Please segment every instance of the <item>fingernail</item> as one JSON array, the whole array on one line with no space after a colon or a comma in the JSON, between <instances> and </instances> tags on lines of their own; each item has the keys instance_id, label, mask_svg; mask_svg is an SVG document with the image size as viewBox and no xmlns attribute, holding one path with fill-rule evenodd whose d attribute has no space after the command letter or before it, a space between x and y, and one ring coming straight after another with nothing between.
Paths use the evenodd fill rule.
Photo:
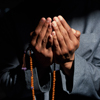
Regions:
<instances>
[{"instance_id":1,"label":"fingernail","mask_svg":"<svg viewBox=\"0 0 100 100\"><path fill-rule=\"evenodd\" d=\"M57 25L55 21L52 22L52 23L55 28Z\"/></svg>"},{"instance_id":2,"label":"fingernail","mask_svg":"<svg viewBox=\"0 0 100 100\"><path fill-rule=\"evenodd\" d=\"M48 18L47 20L48 24L50 21Z\"/></svg>"},{"instance_id":3,"label":"fingernail","mask_svg":"<svg viewBox=\"0 0 100 100\"><path fill-rule=\"evenodd\" d=\"M54 19L57 23L59 21L58 18L59 17L54 17Z\"/></svg>"},{"instance_id":4,"label":"fingernail","mask_svg":"<svg viewBox=\"0 0 100 100\"><path fill-rule=\"evenodd\" d=\"M58 17L61 21L63 19L61 15L58 16Z\"/></svg>"},{"instance_id":5,"label":"fingernail","mask_svg":"<svg viewBox=\"0 0 100 100\"><path fill-rule=\"evenodd\" d=\"M54 30L52 33L52 37L53 36L56 34Z\"/></svg>"},{"instance_id":6,"label":"fingernail","mask_svg":"<svg viewBox=\"0 0 100 100\"><path fill-rule=\"evenodd\" d=\"M44 22L45 20L44 16L41 20L41 22Z\"/></svg>"},{"instance_id":7,"label":"fingernail","mask_svg":"<svg viewBox=\"0 0 100 100\"><path fill-rule=\"evenodd\" d=\"M73 33L75 34L76 32L76 30L72 28Z\"/></svg>"}]
</instances>

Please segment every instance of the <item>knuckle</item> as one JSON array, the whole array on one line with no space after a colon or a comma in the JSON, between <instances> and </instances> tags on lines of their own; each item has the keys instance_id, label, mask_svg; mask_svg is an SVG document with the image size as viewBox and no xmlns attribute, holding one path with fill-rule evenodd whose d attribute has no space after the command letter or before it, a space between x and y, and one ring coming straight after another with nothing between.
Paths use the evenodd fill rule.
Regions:
<instances>
[{"instance_id":1,"label":"knuckle","mask_svg":"<svg viewBox=\"0 0 100 100\"><path fill-rule=\"evenodd\" d=\"M59 44L55 44L55 48L58 48L59 46Z\"/></svg>"},{"instance_id":2,"label":"knuckle","mask_svg":"<svg viewBox=\"0 0 100 100\"><path fill-rule=\"evenodd\" d=\"M47 33L49 33L53 31L51 30L53 29L49 28L47 29Z\"/></svg>"},{"instance_id":3,"label":"knuckle","mask_svg":"<svg viewBox=\"0 0 100 100\"><path fill-rule=\"evenodd\" d=\"M75 41L74 43L74 47L76 50L79 46L79 41Z\"/></svg>"},{"instance_id":4,"label":"knuckle","mask_svg":"<svg viewBox=\"0 0 100 100\"><path fill-rule=\"evenodd\" d=\"M38 45L36 45L35 48L36 51L40 52L40 49Z\"/></svg>"},{"instance_id":5,"label":"knuckle","mask_svg":"<svg viewBox=\"0 0 100 100\"><path fill-rule=\"evenodd\" d=\"M79 48L79 41L77 45L75 45L76 49Z\"/></svg>"},{"instance_id":6,"label":"knuckle","mask_svg":"<svg viewBox=\"0 0 100 100\"><path fill-rule=\"evenodd\" d=\"M73 31L72 30L69 26L68 31L69 33Z\"/></svg>"},{"instance_id":7,"label":"knuckle","mask_svg":"<svg viewBox=\"0 0 100 100\"><path fill-rule=\"evenodd\" d=\"M44 43L47 43L47 38L45 38L41 41Z\"/></svg>"},{"instance_id":8,"label":"knuckle","mask_svg":"<svg viewBox=\"0 0 100 100\"><path fill-rule=\"evenodd\" d=\"M64 33L62 34L67 35L67 32L65 30L61 32Z\"/></svg>"},{"instance_id":9,"label":"knuckle","mask_svg":"<svg viewBox=\"0 0 100 100\"><path fill-rule=\"evenodd\" d=\"M66 49L62 49L62 54L68 54L68 50Z\"/></svg>"},{"instance_id":10,"label":"knuckle","mask_svg":"<svg viewBox=\"0 0 100 100\"><path fill-rule=\"evenodd\" d=\"M56 35L55 37L54 35L53 40L56 41L57 39Z\"/></svg>"},{"instance_id":11,"label":"knuckle","mask_svg":"<svg viewBox=\"0 0 100 100\"><path fill-rule=\"evenodd\" d=\"M59 22L57 22L59 28L60 27L63 25Z\"/></svg>"},{"instance_id":12,"label":"knuckle","mask_svg":"<svg viewBox=\"0 0 100 100\"><path fill-rule=\"evenodd\" d=\"M64 41L64 39L62 35L59 39L60 41Z\"/></svg>"},{"instance_id":13,"label":"knuckle","mask_svg":"<svg viewBox=\"0 0 100 100\"><path fill-rule=\"evenodd\" d=\"M79 42L77 41L76 42L75 40L74 45L76 48L79 44Z\"/></svg>"},{"instance_id":14,"label":"knuckle","mask_svg":"<svg viewBox=\"0 0 100 100\"><path fill-rule=\"evenodd\" d=\"M38 38L42 40L44 38L44 34L43 36L42 31L38 36Z\"/></svg>"},{"instance_id":15,"label":"knuckle","mask_svg":"<svg viewBox=\"0 0 100 100\"><path fill-rule=\"evenodd\" d=\"M58 26L55 26L54 29L55 31L59 31Z\"/></svg>"},{"instance_id":16,"label":"knuckle","mask_svg":"<svg viewBox=\"0 0 100 100\"><path fill-rule=\"evenodd\" d=\"M58 51L56 51L56 55L59 56L62 54Z\"/></svg>"},{"instance_id":17,"label":"knuckle","mask_svg":"<svg viewBox=\"0 0 100 100\"><path fill-rule=\"evenodd\" d=\"M38 35L40 31L36 29L34 33L36 34L34 35Z\"/></svg>"},{"instance_id":18,"label":"knuckle","mask_svg":"<svg viewBox=\"0 0 100 100\"><path fill-rule=\"evenodd\" d=\"M69 45L69 52L73 52L75 48L74 47L72 44L70 47Z\"/></svg>"},{"instance_id":19,"label":"knuckle","mask_svg":"<svg viewBox=\"0 0 100 100\"><path fill-rule=\"evenodd\" d=\"M42 26L45 28L47 28L48 24L46 23Z\"/></svg>"},{"instance_id":20,"label":"knuckle","mask_svg":"<svg viewBox=\"0 0 100 100\"><path fill-rule=\"evenodd\" d=\"M43 54L45 53L45 49L43 49L40 51L42 55Z\"/></svg>"},{"instance_id":21,"label":"knuckle","mask_svg":"<svg viewBox=\"0 0 100 100\"><path fill-rule=\"evenodd\" d=\"M57 26L53 29L57 32L58 31L58 27Z\"/></svg>"},{"instance_id":22,"label":"knuckle","mask_svg":"<svg viewBox=\"0 0 100 100\"><path fill-rule=\"evenodd\" d=\"M77 36L80 37L81 33L80 31L77 31Z\"/></svg>"},{"instance_id":23,"label":"knuckle","mask_svg":"<svg viewBox=\"0 0 100 100\"><path fill-rule=\"evenodd\" d=\"M31 43L32 46L35 46L36 42L37 41L32 40Z\"/></svg>"}]
</instances>

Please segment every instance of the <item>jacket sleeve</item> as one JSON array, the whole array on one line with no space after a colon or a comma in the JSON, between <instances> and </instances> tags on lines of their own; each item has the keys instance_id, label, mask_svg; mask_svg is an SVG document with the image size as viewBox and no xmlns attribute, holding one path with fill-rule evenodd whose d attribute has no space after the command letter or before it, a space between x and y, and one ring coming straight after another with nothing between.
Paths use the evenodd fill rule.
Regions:
<instances>
[{"instance_id":1,"label":"jacket sleeve","mask_svg":"<svg viewBox=\"0 0 100 100\"><path fill-rule=\"evenodd\" d=\"M99 54L100 50L100 40L98 36L98 34L92 33L90 34L82 34L80 43L80 47L79 48L75 53L74 70L73 81L72 86L72 90L70 93L68 90L68 85L67 87L66 82L69 80L67 80L65 75L60 70L61 76L61 77L63 85L63 90L70 94L76 94L85 96L90 97L92 97L96 99L100 99L100 52Z\"/></svg>"}]
</instances>

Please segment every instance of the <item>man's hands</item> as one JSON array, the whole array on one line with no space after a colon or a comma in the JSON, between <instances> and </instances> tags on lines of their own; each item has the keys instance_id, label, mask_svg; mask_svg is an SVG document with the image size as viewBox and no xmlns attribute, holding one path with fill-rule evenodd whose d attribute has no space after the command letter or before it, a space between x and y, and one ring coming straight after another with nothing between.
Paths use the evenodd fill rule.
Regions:
<instances>
[{"instance_id":1,"label":"man's hands","mask_svg":"<svg viewBox=\"0 0 100 100\"><path fill-rule=\"evenodd\" d=\"M47 20L44 18L42 18L39 23L36 29L35 28L35 32L31 32L32 40L31 42L32 48L34 52L35 56L38 66L46 67L52 64L53 56L52 47L53 43L53 39L51 34L52 32L51 22L51 18L47 18Z\"/></svg>"},{"instance_id":2,"label":"man's hands","mask_svg":"<svg viewBox=\"0 0 100 100\"><path fill-rule=\"evenodd\" d=\"M31 33L32 39L31 43L33 50L35 54L35 57L40 67L41 66L46 67L50 65L54 62L60 64L65 72L66 74L70 75L69 70L71 69L73 61L74 61L74 55L76 54L74 54L76 50L79 46L80 38L80 32L71 28L67 23L62 16L58 16L53 18L53 22L51 22L51 18L47 18L47 20L44 18L41 19L37 27L34 32Z\"/></svg>"},{"instance_id":3,"label":"man's hands","mask_svg":"<svg viewBox=\"0 0 100 100\"><path fill-rule=\"evenodd\" d=\"M74 62L74 55L76 54L74 54L76 50L79 46L80 34L80 32L73 29L69 26L62 16L57 16L59 17L55 17L53 18L54 22L53 20L52 25L54 30L52 34L57 34L53 36L53 40L54 50L53 49L54 55L54 59L55 63L57 63L61 65L64 71L67 75L70 75L70 72L69 74L71 67L72 69L73 60Z\"/></svg>"}]
</instances>

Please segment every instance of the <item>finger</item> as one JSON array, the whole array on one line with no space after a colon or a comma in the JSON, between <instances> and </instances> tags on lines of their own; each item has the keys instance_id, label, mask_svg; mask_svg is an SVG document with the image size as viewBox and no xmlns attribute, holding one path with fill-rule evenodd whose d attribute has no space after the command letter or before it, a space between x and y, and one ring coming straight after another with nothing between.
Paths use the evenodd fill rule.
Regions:
<instances>
[{"instance_id":1,"label":"finger","mask_svg":"<svg viewBox=\"0 0 100 100\"><path fill-rule=\"evenodd\" d=\"M69 26L64 18L60 15L58 17L61 22L63 26L67 31L70 30L70 26Z\"/></svg>"},{"instance_id":2,"label":"finger","mask_svg":"<svg viewBox=\"0 0 100 100\"><path fill-rule=\"evenodd\" d=\"M41 19L38 25L35 30L36 31L31 32L30 35L32 38L31 37L31 42L32 46L35 46L36 42L38 36L40 31L41 31L42 27L44 24L46 19L45 18L41 18Z\"/></svg>"},{"instance_id":3,"label":"finger","mask_svg":"<svg viewBox=\"0 0 100 100\"><path fill-rule=\"evenodd\" d=\"M65 20L61 15L59 16L58 17L61 22L63 26L66 30L68 34L70 39L73 40L75 40L75 36L73 30L72 29Z\"/></svg>"},{"instance_id":4,"label":"finger","mask_svg":"<svg viewBox=\"0 0 100 100\"><path fill-rule=\"evenodd\" d=\"M61 34L56 22L54 21L53 20L52 25L57 37L57 39L62 50L63 48L64 46L65 48L65 42L63 37L62 34Z\"/></svg>"},{"instance_id":5,"label":"finger","mask_svg":"<svg viewBox=\"0 0 100 100\"><path fill-rule=\"evenodd\" d=\"M52 50L53 42L53 36L50 34L48 38L47 48L50 52Z\"/></svg>"},{"instance_id":6,"label":"finger","mask_svg":"<svg viewBox=\"0 0 100 100\"><path fill-rule=\"evenodd\" d=\"M51 22L48 27L47 32L45 35L43 40L42 41L42 47L45 48L47 47L48 49L50 46L52 41L51 40L52 37L50 35L52 32ZM49 41L48 42L48 40L49 40Z\"/></svg>"},{"instance_id":7,"label":"finger","mask_svg":"<svg viewBox=\"0 0 100 100\"><path fill-rule=\"evenodd\" d=\"M80 31L76 30L72 28L72 30L77 39L80 39L80 35L81 35Z\"/></svg>"},{"instance_id":8,"label":"finger","mask_svg":"<svg viewBox=\"0 0 100 100\"><path fill-rule=\"evenodd\" d=\"M63 36L64 43L61 39L62 44L61 45L61 49L62 53L65 53L63 54L68 53L68 48L71 42L71 41L66 30L65 29L62 25L57 17L54 17L55 22L56 21L62 36ZM61 37L60 36L60 38L61 38Z\"/></svg>"},{"instance_id":9,"label":"finger","mask_svg":"<svg viewBox=\"0 0 100 100\"><path fill-rule=\"evenodd\" d=\"M62 34L64 39L66 43L69 41L69 37L67 32L63 26L62 25L59 19L57 18L59 17L54 17L53 19L55 20L61 33Z\"/></svg>"},{"instance_id":10,"label":"finger","mask_svg":"<svg viewBox=\"0 0 100 100\"><path fill-rule=\"evenodd\" d=\"M47 31L48 27L48 26L51 22L51 18L47 18L47 19L44 24L39 35L38 36L37 44L40 45L42 44L42 41Z\"/></svg>"},{"instance_id":11,"label":"finger","mask_svg":"<svg viewBox=\"0 0 100 100\"><path fill-rule=\"evenodd\" d=\"M58 18L59 17L54 17L53 20L56 21L57 24L60 31L62 32L62 30L65 30L60 21Z\"/></svg>"},{"instance_id":12,"label":"finger","mask_svg":"<svg viewBox=\"0 0 100 100\"><path fill-rule=\"evenodd\" d=\"M30 34L31 38L34 32L33 30Z\"/></svg>"},{"instance_id":13,"label":"finger","mask_svg":"<svg viewBox=\"0 0 100 100\"><path fill-rule=\"evenodd\" d=\"M53 38L53 43L54 47L53 50L54 48L54 53L57 53L55 54L60 55L61 50L59 45L55 31L52 32Z\"/></svg>"},{"instance_id":14,"label":"finger","mask_svg":"<svg viewBox=\"0 0 100 100\"><path fill-rule=\"evenodd\" d=\"M39 22L38 26L36 28L35 33L38 33L39 34L46 20L44 17L42 18L41 19Z\"/></svg>"}]
</instances>

